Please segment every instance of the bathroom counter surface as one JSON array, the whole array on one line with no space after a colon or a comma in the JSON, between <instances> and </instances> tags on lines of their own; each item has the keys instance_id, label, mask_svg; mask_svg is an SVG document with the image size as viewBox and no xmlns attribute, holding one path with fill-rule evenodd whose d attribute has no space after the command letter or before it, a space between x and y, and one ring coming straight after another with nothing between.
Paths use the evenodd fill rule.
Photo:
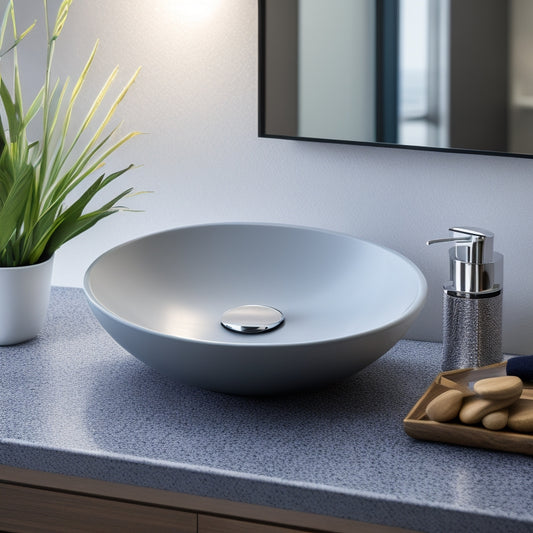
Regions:
<instances>
[{"instance_id":1,"label":"bathroom counter surface","mask_svg":"<svg viewBox=\"0 0 533 533\"><path fill-rule=\"evenodd\" d=\"M418 441L404 434L402 420L440 371L441 344L403 340L384 356L346 382L323 391L272 398L234 397L197 389L167 380L125 352L105 333L90 312L81 289L53 287L46 329L35 340L14 347L0 347L0 463L9 466L166 490L433 532L465 531L474 532L533 532L533 460L529 456Z\"/></svg>"}]
</instances>

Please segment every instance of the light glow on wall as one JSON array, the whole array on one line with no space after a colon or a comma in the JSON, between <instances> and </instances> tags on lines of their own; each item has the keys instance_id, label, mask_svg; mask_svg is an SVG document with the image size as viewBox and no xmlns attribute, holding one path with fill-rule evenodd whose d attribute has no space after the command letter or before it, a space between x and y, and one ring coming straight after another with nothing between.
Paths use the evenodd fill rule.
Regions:
<instances>
[{"instance_id":1,"label":"light glow on wall","mask_svg":"<svg viewBox=\"0 0 533 533\"><path fill-rule=\"evenodd\" d=\"M181 21L189 23L199 23L208 20L215 12L220 3L220 0L166 0L167 8L170 13L171 13Z\"/></svg>"}]
</instances>

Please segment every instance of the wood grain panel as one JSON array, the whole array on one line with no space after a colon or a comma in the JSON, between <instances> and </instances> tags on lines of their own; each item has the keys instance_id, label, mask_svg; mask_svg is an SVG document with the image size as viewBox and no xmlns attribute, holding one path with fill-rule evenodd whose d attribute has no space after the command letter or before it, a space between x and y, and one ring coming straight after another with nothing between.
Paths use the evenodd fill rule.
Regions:
<instances>
[{"instance_id":1,"label":"wood grain panel","mask_svg":"<svg viewBox=\"0 0 533 533\"><path fill-rule=\"evenodd\" d=\"M198 533L313 533L308 530L289 528L282 526L278 526L247 521L202 515L198 515Z\"/></svg>"},{"instance_id":2,"label":"wood grain panel","mask_svg":"<svg viewBox=\"0 0 533 533\"><path fill-rule=\"evenodd\" d=\"M125 531L129 533L139 533L149 531L181 533L195 533L197 529L197 514L152 506L106 499L0 483L0 530L12 533L101 533Z\"/></svg>"},{"instance_id":3,"label":"wood grain panel","mask_svg":"<svg viewBox=\"0 0 533 533\"><path fill-rule=\"evenodd\" d=\"M284 525L297 531L326 531L332 533L417 533L410 530L310 513L300 512L250 504L144 487L114 483L92 479L69 476L47 472L17 468L0 464L0 481L9 484L30 486L37 489L75 493L81 496L126 501L131 504L150 505L179 510L192 513L196 512L223 517Z\"/></svg>"},{"instance_id":4,"label":"wood grain panel","mask_svg":"<svg viewBox=\"0 0 533 533\"><path fill-rule=\"evenodd\" d=\"M288 526L281 524L273 524L256 522L243 520L236 518L229 518L199 514L198 517L198 533L330 533L333 531L327 527L327 522L318 519L311 527L308 523L306 527ZM374 524L353 521L344 531L351 533L401 533L408 530ZM274 512L271 520L276 521L276 516Z\"/></svg>"}]
</instances>

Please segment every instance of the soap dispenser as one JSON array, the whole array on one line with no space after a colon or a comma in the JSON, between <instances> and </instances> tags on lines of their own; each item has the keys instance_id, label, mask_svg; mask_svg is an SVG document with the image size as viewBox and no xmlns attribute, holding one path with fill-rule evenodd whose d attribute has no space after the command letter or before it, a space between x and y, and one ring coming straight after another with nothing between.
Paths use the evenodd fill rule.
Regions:
<instances>
[{"instance_id":1,"label":"soap dispenser","mask_svg":"<svg viewBox=\"0 0 533 533\"><path fill-rule=\"evenodd\" d=\"M436 243L451 242L455 244L449 249L450 271L451 281L444 285L443 308L443 359L442 370L485 366L502 361L502 309L503 255L493 251L494 234L488 230L472 227L450 227L451 237L427 241L428 246Z\"/></svg>"}]
</instances>

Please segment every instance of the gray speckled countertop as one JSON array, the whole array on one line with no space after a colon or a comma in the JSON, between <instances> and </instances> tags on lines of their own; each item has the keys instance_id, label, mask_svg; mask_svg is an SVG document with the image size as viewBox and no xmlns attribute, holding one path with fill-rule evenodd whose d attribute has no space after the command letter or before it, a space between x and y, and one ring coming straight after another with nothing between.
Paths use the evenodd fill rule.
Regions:
<instances>
[{"instance_id":1,"label":"gray speckled countertop","mask_svg":"<svg viewBox=\"0 0 533 533\"><path fill-rule=\"evenodd\" d=\"M47 324L39 338L14 347L0 347L0 464L156 488L434 532L462 531L466 532L533 532L533 457L418 441L404 434L402 420L439 372L442 345L402 340L390 352L346 382L323 391L275 398L233 397L192 388L167 380L119 348L92 317L81 289L53 288Z\"/></svg>"}]
</instances>

